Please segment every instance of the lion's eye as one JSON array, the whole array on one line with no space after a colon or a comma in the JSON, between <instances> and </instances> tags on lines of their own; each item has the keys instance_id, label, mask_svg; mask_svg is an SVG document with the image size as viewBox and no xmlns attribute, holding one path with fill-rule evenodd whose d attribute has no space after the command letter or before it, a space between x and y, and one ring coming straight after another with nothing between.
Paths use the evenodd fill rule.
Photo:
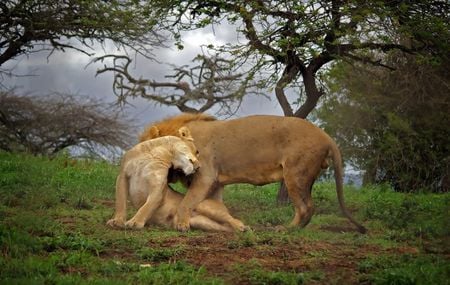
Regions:
<instances>
[{"instance_id":1,"label":"lion's eye","mask_svg":"<svg viewBox=\"0 0 450 285\"><path fill-rule=\"evenodd\" d=\"M199 151L197 149L196 153L197 157L199 155Z\"/></svg>"}]
</instances>

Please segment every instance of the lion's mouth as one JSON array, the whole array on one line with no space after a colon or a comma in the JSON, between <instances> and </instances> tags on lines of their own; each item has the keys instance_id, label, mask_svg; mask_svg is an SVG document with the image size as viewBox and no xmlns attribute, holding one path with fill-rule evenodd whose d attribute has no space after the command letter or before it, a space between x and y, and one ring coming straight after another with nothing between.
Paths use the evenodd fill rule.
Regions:
<instances>
[{"instance_id":1,"label":"lion's mouth","mask_svg":"<svg viewBox=\"0 0 450 285\"><path fill-rule=\"evenodd\" d=\"M191 184L193 177L194 173L195 175L195 169L194 172L191 174L187 175L181 170L171 167L169 170L167 179L168 183L175 183L180 181L184 186L189 187Z\"/></svg>"}]
</instances>

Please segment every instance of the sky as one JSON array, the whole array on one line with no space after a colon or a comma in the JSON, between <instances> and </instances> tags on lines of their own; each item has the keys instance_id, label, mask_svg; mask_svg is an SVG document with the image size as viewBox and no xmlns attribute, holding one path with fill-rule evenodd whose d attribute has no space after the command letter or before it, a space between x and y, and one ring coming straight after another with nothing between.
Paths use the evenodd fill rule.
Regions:
<instances>
[{"instance_id":1,"label":"sky","mask_svg":"<svg viewBox=\"0 0 450 285\"><path fill-rule=\"evenodd\" d=\"M90 63L92 58L73 50L68 50L64 52L55 51L49 58L49 51L33 53L19 57L6 63L2 68L8 69L13 68L13 72L22 76L7 78L3 80L2 85L9 87L15 87L17 93L22 93L39 95L57 92L76 94L81 97L91 97L98 98L108 103L117 102L112 90L112 73L106 73L95 76L97 69L103 66L99 63ZM235 27L227 27L218 35L212 28L188 32L184 36L184 50L179 50L173 45L167 48L161 48L154 51L155 57L160 61L177 65L188 64L197 54L201 53L201 45L212 44L216 45L236 41ZM181 112L175 107L160 106L143 99L131 99L123 111L134 120L140 130L150 123ZM263 114L284 115L275 98L269 100L261 96L249 96L244 98L239 110L233 117L241 117L254 114ZM150 79L162 79L164 74L168 72L169 65L161 64L143 58L138 59L132 73L138 77ZM115 47L106 47L95 49L96 55L100 56L104 53L119 53ZM216 110L210 110L210 114L215 115Z\"/></svg>"}]
</instances>

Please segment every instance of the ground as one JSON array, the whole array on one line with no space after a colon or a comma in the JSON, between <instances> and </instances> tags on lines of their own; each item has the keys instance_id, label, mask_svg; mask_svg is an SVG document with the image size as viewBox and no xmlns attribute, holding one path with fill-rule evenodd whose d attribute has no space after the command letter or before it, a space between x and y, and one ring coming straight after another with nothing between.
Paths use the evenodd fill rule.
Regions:
<instances>
[{"instance_id":1,"label":"ground","mask_svg":"<svg viewBox=\"0 0 450 285\"><path fill-rule=\"evenodd\" d=\"M450 194L411 194L395 193L386 185L357 189L351 186L345 186L346 203L352 214L368 228L368 234L357 233L350 222L341 215L333 182L319 182L314 185L313 196L316 206L312 222L305 228L285 229L294 214L291 205L276 205L277 184L260 187L249 185L233 185L225 189L224 200L232 214L250 226L253 230L242 233L209 233L198 231L183 233L159 227L148 227L139 231L109 229L105 223L114 213L114 182L118 166L103 162L87 161L67 162L68 158L49 159L0 153L0 284L7 284L408 284L450 284L450 246L448 221L450 200ZM129 209L130 218L135 209Z\"/></svg>"}]
</instances>

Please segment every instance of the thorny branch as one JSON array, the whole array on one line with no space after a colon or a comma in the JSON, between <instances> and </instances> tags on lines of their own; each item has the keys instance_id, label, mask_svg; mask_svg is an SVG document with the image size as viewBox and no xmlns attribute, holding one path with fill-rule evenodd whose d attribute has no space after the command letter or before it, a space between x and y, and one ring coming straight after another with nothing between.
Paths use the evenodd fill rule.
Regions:
<instances>
[{"instance_id":1,"label":"thorny branch","mask_svg":"<svg viewBox=\"0 0 450 285\"><path fill-rule=\"evenodd\" d=\"M219 106L219 113L231 115L236 112L244 96L250 94L259 94L251 72L247 74L234 72L232 61L216 56L199 55L192 61L199 63L191 68L187 65L181 66L173 66L173 74L165 76L169 81L160 81L138 78L131 74L130 69L131 59L124 55L106 55L95 59L96 62L112 61L110 65L105 64L102 68L97 70L97 75L108 72L114 72L113 90L120 104L127 104L127 99L141 97L162 105L177 107L180 111L196 113L208 111L214 106Z\"/></svg>"}]
</instances>

